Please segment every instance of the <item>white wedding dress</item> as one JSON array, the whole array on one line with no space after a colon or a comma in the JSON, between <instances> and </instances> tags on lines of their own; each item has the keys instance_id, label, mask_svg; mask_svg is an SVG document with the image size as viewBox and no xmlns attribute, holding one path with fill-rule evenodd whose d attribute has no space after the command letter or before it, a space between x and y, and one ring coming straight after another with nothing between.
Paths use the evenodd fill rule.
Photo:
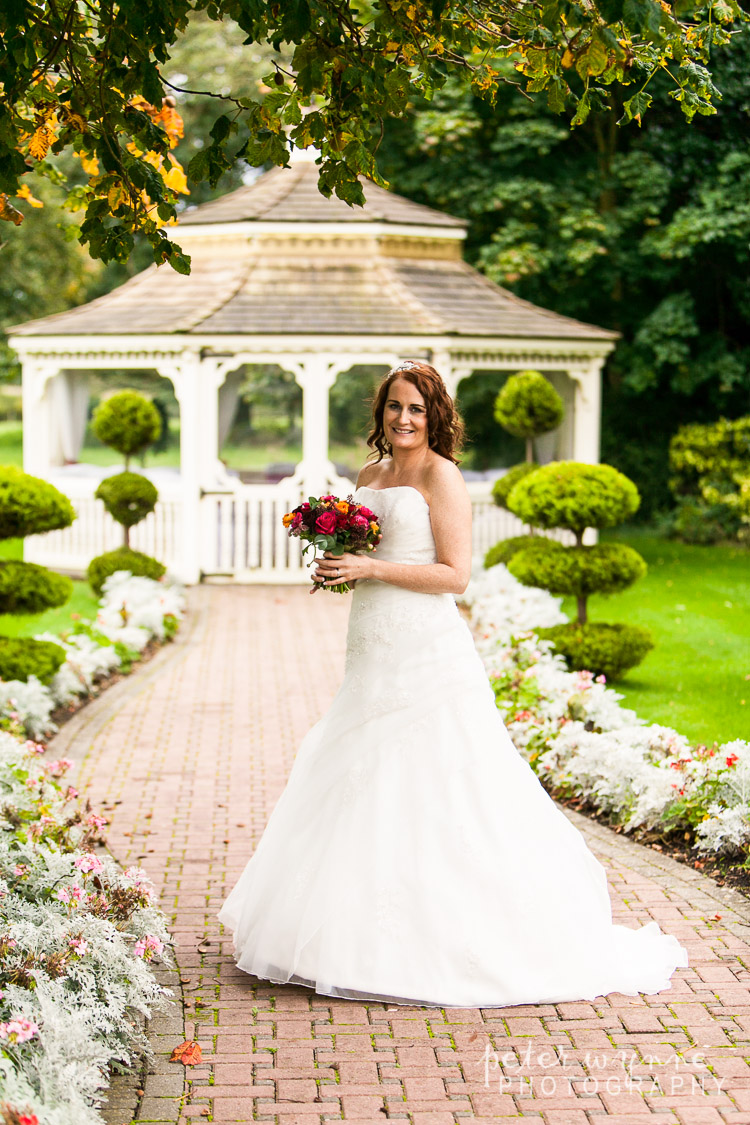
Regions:
<instances>
[{"instance_id":1,"label":"white wedding dress","mask_svg":"<svg viewBox=\"0 0 750 1125\"><path fill-rule=\"evenodd\" d=\"M217 916L232 931L238 968L263 979L305 985L324 995L443 1007L488 1007L587 999L612 992L652 994L668 988L675 967L688 965L687 951L653 921L637 929L613 924L605 870L514 747L497 710L486 672L452 594L419 593L374 580L359 581L353 593L348 630L345 677L329 710L303 738L286 784L254 853ZM423 565L437 561L428 505L419 490L407 485L378 490L362 485L354 496L377 512L383 530L379 559Z\"/></svg>"}]
</instances>

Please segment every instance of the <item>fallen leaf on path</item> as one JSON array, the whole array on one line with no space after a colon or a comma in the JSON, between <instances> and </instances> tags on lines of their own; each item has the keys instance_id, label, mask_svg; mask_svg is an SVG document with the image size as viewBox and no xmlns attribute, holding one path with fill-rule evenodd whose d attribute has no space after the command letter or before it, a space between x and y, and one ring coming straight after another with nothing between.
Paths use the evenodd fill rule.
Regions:
<instances>
[{"instance_id":1,"label":"fallen leaf on path","mask_svg":"<svg viewBox=\"0 0 750 1125\"><path fill-rule=\"evenodd\" d=\"M169 1062L181 1062L185 1065L196 1065L202 1061L202 1050L200 1046L196 1041L191 1040L187 1040L173 1049Z\"/></svg>"}]
</instances>

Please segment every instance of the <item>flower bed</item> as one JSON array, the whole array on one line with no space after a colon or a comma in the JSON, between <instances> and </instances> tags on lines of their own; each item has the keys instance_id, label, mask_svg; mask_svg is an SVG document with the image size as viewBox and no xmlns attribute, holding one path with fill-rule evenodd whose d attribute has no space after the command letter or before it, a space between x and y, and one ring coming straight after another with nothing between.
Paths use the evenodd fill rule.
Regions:
<instances>
[{"instance_id":1,"label":"flower bed","mask_svg":"<svg viewBox=\"0 0 750 1125\"><path fill-rule=\"evenodd\" d=\"M123 870L112 857L93 848L103 843L99 831L108 821L78 800L78 792L62 779L72 763L65 759L45 761L45 746L31 739L47 736L58 729L51 717L57 708L75 706L115 671L127 671L151 640L172 637L184 609L183 588L119 572L106 580L96 622L80 621L63 637L40 635L63 645L67 659L48 686L31 676L29 682L0 682L0 895L0 1123L10 1125L102 1125L98 1109L112 1069L151 1053L139 1019L168 1004L169 991L158 985L149 964L157 955L168 964L166 918L152 902L153 889L144 871L135 867Z\"/></svg>"},{"instance_id":2,"label":"flower bed","mask_svg":"<svg viewBox=\"0 0 750 1125\"><path fill-rule=\"evenodd\" d=\"M36 639L52 641L66 649L66 660L47 686L32 674L27 681L0 681L0 727L19 720L29 738L48 737L58 729L52 715L63 708L71 710L96 690L96 684L116 672L128 672L152 638L161 641L174 636L184 609L185 595L182 585L132 575L126 571L119 571L106 578L95 621L79 620L62 637L48 633L37 634Z\"/></svg>"},{"instance_id":3,"label":"flower bed","mask_svg":"<svg viewBox=\"0 0 750 1125\"><path fill-rule=\"evenodd\" d=\"M750 842L750 743L739 739L723 745L693 746L673 729L639 719L635 712L620 706L621 695L606 686L604 678L567 670L562 657L553 653L551 643L538 638L533 629L565 622L558 599L541 590L520 585L502 563L484 571L478 562L462 601L471 611L471 624L501 712L514 743L549 790L559 798L576 800L599 811L623 831L644 830L689 838L694 854L747 859Z\"/></svg>"},{"instance_id":4,"label":"flower bed","mask_svg":"<svg viewBox=\"0 0 750 1125\"><path fill-rule=\"evenodd\" d=\"M0 731L0 1090L0 1120L28 1119L29 1125L101 1125L98 1107L112 1063L126 1064L142 1053L149 1054L148 1042L134 1015L150 1016L154 1009L165 1006L167 991L157 984L148 963L156 954L168 959L164 951L168 938L165 916L152 904L152 886L140 868L122 869L110 856L93 852L105 819L77 801L77 791L62 780L71 763L66 760L44 761L44 746Z\"/></svg>"}]
</instances>

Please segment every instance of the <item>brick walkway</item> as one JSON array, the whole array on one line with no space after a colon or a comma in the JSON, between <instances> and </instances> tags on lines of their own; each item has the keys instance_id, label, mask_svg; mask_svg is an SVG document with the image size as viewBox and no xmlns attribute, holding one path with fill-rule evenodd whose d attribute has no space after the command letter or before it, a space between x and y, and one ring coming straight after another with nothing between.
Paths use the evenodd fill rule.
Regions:
<instances>
[{"instance_id":1,"label":"brick walkway","mask_svg":"<svg viewBox=\"0 0 750 1125\"><path fill-rule=\"evenodd\" d=\"M51 753L76 759L79 787L110 812L109 847L122 863L140 862L154 879L175 937L179 974L166 974L167 983L183 992L185 1008L154 1019L149 1027L158 1060L136 1092L135 1082L116 1082L105 1113L111 1125L139 1122L277 1122L281 1125L311 1125L342 1119L368 1125L392 1118L428 1125L452 1125L461 1117L507 1123L524 1117L549 1125L585 1125L599 1116L624 1125L750 1125L750 903L742 896L650 849L642 848L575 813L568 812L608 871L616 920L635 926L654 918L688 947L692 966L675 972L671 990L647 998L613 995L595 1001L480 1010L434 1009L332 1000L304 988L259 982L234 968L229 937L221 935L214 914L258 840L304 734L332 700L341 678L348 599L293 589L205 586L190 590L190 612L174 644L77 714L55 738ZM205 1063L192 1069L166 1062L172 1048L186 1037L201 1042Z\"/></svg>"}]
</instances>

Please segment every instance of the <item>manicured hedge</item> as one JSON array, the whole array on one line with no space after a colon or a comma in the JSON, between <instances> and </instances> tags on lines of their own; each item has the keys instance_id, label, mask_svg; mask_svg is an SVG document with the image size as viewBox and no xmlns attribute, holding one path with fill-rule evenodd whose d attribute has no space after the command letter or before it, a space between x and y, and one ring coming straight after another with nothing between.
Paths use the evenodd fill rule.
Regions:
<instances>
[{"instance_id":1,"label":"manicured hedge","mask_svg":"<svg viewBox=\"0 0 750 1125\"><path fill-rule=\"evenodd\" d=\"M166 573L166 567L156 559L143 553L126 547L122 547L93 558L87 569L87 579L96 596L101 596L103 585L107 577L119 570L128 571L132 574L158 580Z\"/></svg>"}]
</instances>

